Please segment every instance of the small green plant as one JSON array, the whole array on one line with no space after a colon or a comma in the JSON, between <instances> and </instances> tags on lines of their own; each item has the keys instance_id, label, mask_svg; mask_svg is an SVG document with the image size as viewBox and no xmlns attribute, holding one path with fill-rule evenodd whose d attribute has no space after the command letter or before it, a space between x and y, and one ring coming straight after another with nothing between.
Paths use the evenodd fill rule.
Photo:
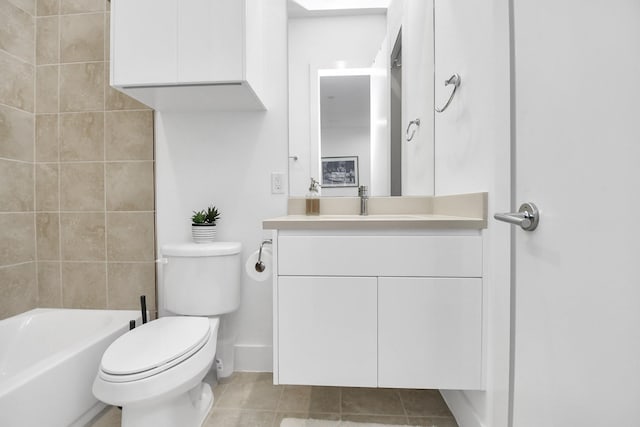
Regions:
<instances>
[{"instance_id":1,"label":"small green plant","mask_svg":"<svg viewBox=\"0 0 640 427\"><path fill-rule=\"evenodd\" d=\"M193 224L210 224L215 225L217 220L222 216L215 206L211 206L206 209L199 211L194 211L191 219Z\"/></svg>"}]
</instances>

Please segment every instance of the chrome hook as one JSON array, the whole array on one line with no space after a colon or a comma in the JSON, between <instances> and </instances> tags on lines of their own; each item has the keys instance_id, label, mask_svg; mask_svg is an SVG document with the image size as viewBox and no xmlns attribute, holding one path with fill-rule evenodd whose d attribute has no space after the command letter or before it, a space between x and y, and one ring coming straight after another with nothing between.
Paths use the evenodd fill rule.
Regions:
<instances>
[{"instance_id":1,"label":"chrome hook","mask_svg":"<svg viewBox=\"0 0 640 427\"><path fill-rule=\"evenodd\" d=\"M456 73L449 78L449 79L445 81L445 86L452 85L454 85L454 88L449 98L444 106L440 109L436 107L434 107L436 112L441 113L445 111L450 104L455 94L457 89L460 85L461 81L461 77Z\"/></svg>"},{"instance_id":2,"label":"chrome hook","mask_svg":"<svg viewBox=\"0 0 640 427\"><path fill-rule=\"evenodd\" d=\"M419 118L414 119L416 120L411 120L408 125L406 131L406 138L407 142L410 142L414 137L416 132L416 128L419 127L421 122ZM413 124L417 127L413 129L413 132L409 136L409 131L411 128Z\"/></svg>"}]
</instances>

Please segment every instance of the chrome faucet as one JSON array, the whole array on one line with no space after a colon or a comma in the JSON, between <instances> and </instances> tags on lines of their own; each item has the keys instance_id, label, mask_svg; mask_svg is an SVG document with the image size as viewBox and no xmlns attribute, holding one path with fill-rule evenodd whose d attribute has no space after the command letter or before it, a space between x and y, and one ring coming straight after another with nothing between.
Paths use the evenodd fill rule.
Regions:
<instances>
[{"instance_id":1,"label":"chrome faucet","mask_svg":"<svg viewBox=\"0 0 640 427\"><path fill-rule=\"evenodd\" d=\"M364 216L368 215L368 187L363 185L359 187L358 191L358 195L360 198L360 215Z\"/></svg>"}]
</instances>

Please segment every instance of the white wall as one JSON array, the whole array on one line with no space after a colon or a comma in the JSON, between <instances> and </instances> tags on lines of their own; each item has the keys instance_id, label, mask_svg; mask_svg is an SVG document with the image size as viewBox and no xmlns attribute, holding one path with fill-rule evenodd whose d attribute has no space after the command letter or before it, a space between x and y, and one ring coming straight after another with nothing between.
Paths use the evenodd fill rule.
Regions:
<instances>
[{"instance_id":1,"label":"white wall","mask_svg":"<svg viewBox=\"0 0 640 427\"><path fill-rule=\"evenodd\" d=\"M289 135L289 154L298 156L298 161L289 160L290 195L304 196L308 191L312 157L310 151L310 66L329 68L336 68L335 61L344 61L347 68L364 68L371 67L386 34L386 17L382 15L365 15L363 16L351 16L291 19L288 24L289 56L289 104L290 112Z\"/></svg>"},{"instance_id":2,"label":"white wall","mask_svg":"<svg viewBox=\"0 0 640 427\"><path fill-rule=\"evenodd\" d=\"M265 112L178 114L156 114L156 182L158 247L165 243L190 241L190 218L192 210L201 209L212 203L222 211L222 217L218 225L218 240L243 242L243 264L248 255L257 249L262 239L271 236L270 232L262 231L262 219L286 214L287 194L275 195L270 194L270 172L287 172L287 64L286 7L285 0L274 0L263 11L265 31L262 38L262 51ZM236 370L272 370L272 280L260 283L250 280L243 270L241 307L234 318L233 325L237 333Z\"/></svg>"},{"instance_id":3,"label":"white wall","mask_svg":"<svg viewBox=\"0 0 640 427\"><path fill-rule=\"evenodd\" d=\"M510 211L510 87L509 64L509 13L507 0L493 0L482 2L471 0L459 0L452 2L438 0L435 4L436 64L435 87L436 104L443 104L451 91L442 82L455 72L461 75L462 83L449 109L435 117L436 164L435 185L437 195L482 191L489 191L489 218L496 212ZM484 231L485 271L484 293L485 305L484 321L487 332L485 345L486 353L486 391L480 392L444 391L444 395L461 427L505 427L508 421L510 288L509 274L510 228L490 219L488 229Z\"/></svg>"}]
</instances>

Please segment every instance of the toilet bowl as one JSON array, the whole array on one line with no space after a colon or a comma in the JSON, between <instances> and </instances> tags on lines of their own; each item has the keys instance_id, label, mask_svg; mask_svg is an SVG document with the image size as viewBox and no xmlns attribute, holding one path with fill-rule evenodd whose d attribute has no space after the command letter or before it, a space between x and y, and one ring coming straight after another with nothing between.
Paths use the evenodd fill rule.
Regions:
<instances>
[{"instance_id":1,"label":"toilet bowl","mask_svg":"<svg viewBox=\"0 0 640 427\"><path fill-rule=\"evenodd\" d=\"M104 353L93 387L93 394L103 402L123 408L122 427L141 427L200 426L206 417L213 403L213 397L210 385L201 382L211 367L216 350L216 341L219 319L200 317L165 317L141 326L118 338Z\"/></svg>"},{"instance_id":2,"label":"toilet bowl","mask_svg":"<svg viewBox=\"0 0 640 427\"><path fill-rule=\"evenodd\" d=\"M211 387L202 381L211 368L216 357L217 337L220 326L220 315L237 310L240 300L240 242L217 242L207 244L194 244L188 243L165 245L161 248L163 272L162 284L157 291L163 295L164 309L177 315L163 317L140 326L119 337L104 353L93 386L93 394L102 402L122 407L122 427L201 427L213 403ZM232 359L226 366L232 365Z\"/></svg>"}]
</instances>

